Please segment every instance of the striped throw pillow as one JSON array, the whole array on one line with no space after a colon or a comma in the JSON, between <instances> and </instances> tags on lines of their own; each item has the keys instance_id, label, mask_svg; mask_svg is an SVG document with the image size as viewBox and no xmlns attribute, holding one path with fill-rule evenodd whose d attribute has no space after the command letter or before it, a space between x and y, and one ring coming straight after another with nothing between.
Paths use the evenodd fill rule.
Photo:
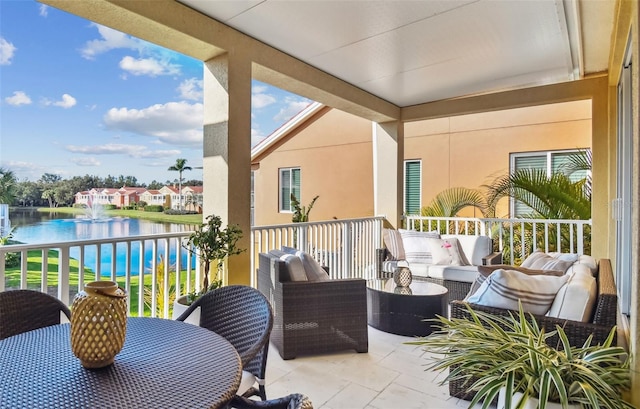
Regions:
<instances>
[{"instance_id":1,"label":"striped throw pillow","mask_svg":"<svg viewBox=\"0 0 640 409\"><path fill-rule=\"evenodd\" d=\"M401 236L406 259L410 264L415 263L432 264L433 260L429 245L429 239L440 239L440 235L437 231L425 232L410 230L398 229Z\"/></svg>"},{"instance_id":2,"label":"striped throw pillow","mask_svg":"<svg viewBox=\"0 0 640 409\"><path fill-rule=\"evenodd\" d=\"M573 266L573 261L567 261L559 258L555 258L541 251L536 251L531 254L522 262L521 267L539 270L551 270L565 273L569 267Z\"/></svg>"},{"instance_id":3,"label":"striped throw pillow","mask_svg":"<svg viewBox=\"0 0 640 409\"><path fill-rule=\"evenodd\" d=\"M467 298L466 302L490 307L513 310L519 310L518 301L522 303L523 311L538 315L545 315L550 308L559 290L569 280L569 275L556 276L542 275L529 275L513 270L498 269L491 274L474 294Z\"/></svg>"},{"instance_id":4,"label":"striped throw pillow","mask_svg":"<svg viewBox=\"0 0 640 409\"><path fill-rule=\"evenodd\" d=\"M405 260L405 251L403 245L402 238L400 234L397 230L393 229L389 229L385 228L383 231L383 238L384 244L391 256L390 260L394 261L397 260Z\"/></svg>"}]
</instances>

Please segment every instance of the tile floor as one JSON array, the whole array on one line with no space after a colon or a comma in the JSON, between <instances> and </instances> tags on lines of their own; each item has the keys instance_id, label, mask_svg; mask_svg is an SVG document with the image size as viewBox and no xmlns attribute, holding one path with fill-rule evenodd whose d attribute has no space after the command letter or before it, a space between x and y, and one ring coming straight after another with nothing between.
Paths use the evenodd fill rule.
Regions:
<instances>
[{"instance_id":1,"label":"tile floor","mask_svg":"<svg viewBox=\"0 0 640 409\"><path fill-rule=\"evenodd\" d=\"M304 393L309 397L316 409L388 409L410 408L459 409L469 407L469 402L450 397L447 386L439 386L439 382L445 375L424 370L429 361L426 353L416 346L404 344L413 338L389 334L369 327L369 352L361 354L351 351L326 355L298 357L292 360L282 360L275 348L271 346L268 357L266 390L269 398L284 396L296 392Z\"/></svg>"}]
</instances>

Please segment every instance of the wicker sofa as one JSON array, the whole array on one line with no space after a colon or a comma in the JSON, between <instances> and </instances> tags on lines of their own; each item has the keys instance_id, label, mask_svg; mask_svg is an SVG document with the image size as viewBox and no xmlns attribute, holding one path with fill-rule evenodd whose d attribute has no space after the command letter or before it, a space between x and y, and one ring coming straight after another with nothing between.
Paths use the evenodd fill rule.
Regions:
<instances>
[{"instance_id":1,"label":"wicker sofa","mask_svg":"<svg viewBox=\"0 0 640 409\"><path fill-rule=\"evenodd\" d=\"M392 274L396 267L403 265L408 266L411 270L414 278L442 285L448 289L449 300L462 300L468 293L478 273L477 266L482 265L502 264L502 252L493 252L493 243L490 237L470 235L437 235L443 239L454 238L460 243L461 250L471 265L441 265L430 263L419 263L402 260L394 260L390 251L386 246L376 250L376 271L379 278Z\"/></svg>"},{"instance_id":2,"label":"wicker sofa","mask_svg":"<svg viewBox=\"0 0 640 409\"><path fill-rule=\"evenodd\" d=\"M274 323L271 335L271 341L283 359L292 359L299 355L305 355L352 349L358 352L368 352L366 281L362 279L328 279L320 281L288 281L287 264L279 258L271 254L260 253L259 257L258 280L258 288L271 303L274 314Z\"/></svg>"},{"instance_id":3,"label":"wicker sofa","mask_svg":"<svg viewBox=\"0 0 640 409\"><path fill-rule=\"evenodd\" d=\"M617 322L617 294L610 259L600 259L597 263L596 281L597 285L597 297L591 319L587 322L560 319L544 315L533 315L538 324L548 332L554 330L556 325L561 326L565 331L571 345L576 346L581 346L589 336L593 335L593 343L602 343L607 337ZM451 302L451 318L469 318L468 306L477 311L482 311L497 315L505 316L516 311L495 308L473 304L458 300ZM473 380L468 381L459 380L449 382L449 392L451 396L467 400L471 400L476 393L469 390L468 386L472 384ZM549 345L558 346L559 342L558 337L551 337L548 341Z\"/></svg>"}]
</instances>

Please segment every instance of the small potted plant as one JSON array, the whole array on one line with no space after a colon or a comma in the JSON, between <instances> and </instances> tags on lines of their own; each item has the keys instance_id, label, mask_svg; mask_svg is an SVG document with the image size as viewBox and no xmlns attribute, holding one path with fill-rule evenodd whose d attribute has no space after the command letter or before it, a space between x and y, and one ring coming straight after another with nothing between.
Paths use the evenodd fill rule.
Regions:
<instances>
[{"instance_id":1,"label":"small potted plant","mask_svg":"<svg viewBox=\"0 0 640 409\"><path fill-rule=\"evenodd\" d=\"M221 286L222 282L221 275L225 263L229 256L240 254L245 250L237 247L237 243L242 236L242 230L236 225L230 225L223 229L221 216L209 215L204 223L194 232L190 236L183 246L194 255L198 255L203 266L203 282L200 290L194 290L187 294L177 298L174 304L173 317L177 317L191 304L205 293ZM211 266L216 266L213 272Z\"/></svg>"},{"instance_id":2,"label":"small potted plant","mask_svg":"<svg viewBox=\"0 0 640 409\"><path fill-rule=\"evenodd\" d=\"M557 325L556 330L547 333L537 325L533 317L527 315L521 308L517 316L502 317L474 310L469 306L470 319L450 319L439 317L435 319L440 329L429 336L408 343L422 346L426 351L436 354L427 370L450 370L443 382L469 380L469 390L477 391L469 407L479 404L486 409L498 398L498 409L525 408L575 407L580 408L634 408L622 396L622 392L630 388L629 356L622 347L612 346L616 329L612 329L603 345L592 345L590 336L581 347L572 347L563 329ZM548 345L546 341L553 336L559 337L558 349Z\"/></svg>"}]
</instances>

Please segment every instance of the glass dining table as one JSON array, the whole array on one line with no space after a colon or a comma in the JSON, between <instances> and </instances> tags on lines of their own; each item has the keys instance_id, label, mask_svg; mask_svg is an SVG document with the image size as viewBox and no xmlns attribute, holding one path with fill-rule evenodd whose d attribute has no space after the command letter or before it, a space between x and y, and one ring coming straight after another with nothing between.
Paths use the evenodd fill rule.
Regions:
<instances>
[{"instance_id":1,"label":"glass dining table","mask_svg":"<svg viewBox=\"0 0 640 409\"><path fill-rule=\"evenodd\" d=\"M125 343L113 364L101 369L86 369L72 353L70 343L70 324L60 324L31 331L0 340L0 408L194 408L224 408L236 393L241 379L241 363L237 352L229 342L212 331L182 322L157 318L128 318Z\"/></svg>"}]
</instances>

